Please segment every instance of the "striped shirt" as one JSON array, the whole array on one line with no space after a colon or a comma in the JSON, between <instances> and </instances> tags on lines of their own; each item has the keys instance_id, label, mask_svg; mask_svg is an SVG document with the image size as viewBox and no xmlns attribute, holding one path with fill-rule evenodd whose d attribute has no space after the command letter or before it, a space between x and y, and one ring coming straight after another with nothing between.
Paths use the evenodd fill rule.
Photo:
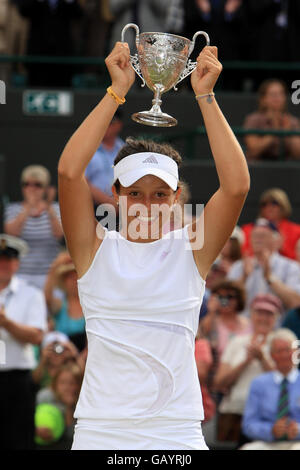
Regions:
<instances>
[{"instance_id":1,"label":"striped shirt","mask_svg":"<svg viewBox=\"0 0 300 470\"><path fill-rule=\"evenodd\" d=\"M60 245L58 241L53 235L51 223L48 213L45 210L39 217L28 217L25 222L22 230L19 236L29 244L29 253L20 259L20 267L18 272L21 274L38 275L43 275L47 273L51 264L58 254L60 250ZM14 220L23 209L21 202L9 203L5 208L4 219L6 223ZM58 203L53 203L53 207L60 221L60 213Z\"/></svg>"}]
</instances>

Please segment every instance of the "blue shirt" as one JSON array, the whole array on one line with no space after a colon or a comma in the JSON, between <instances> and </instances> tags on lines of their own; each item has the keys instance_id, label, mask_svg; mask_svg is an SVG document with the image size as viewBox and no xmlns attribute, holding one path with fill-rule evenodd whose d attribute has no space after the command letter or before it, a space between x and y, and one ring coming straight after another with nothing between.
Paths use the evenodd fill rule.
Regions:
<instances>
[{"instance_id":1,"label":"blue shirt","mask_svg":"<svg viewBox=\"0 0 300 470\"><path fill-rule=\"evenodd\" d=\"M68 311L68 304L66 299L64 299L61 308L58 312L54 317L55 326L55 330L62 332L68 336L84 333L85 331L85 320L83 315L81 318L73 318L69 316Z\"/></svg>"},{"instance_id":2,"label":"blue shirt","mask_svg":"<svg viewBox=\"0 0 300 470\"><path fill-rule=\"evenodd\" d=\"M280 392L280 385L284 377L278 371L263 373L252 381L244 412L242 423L243 433L251 439L269 442L277 440L271 431L276 421L277 411ZM298 423L298 434L295 440L300 440L300 375L298 369L293 369L287 376L288 382L289 404L289 418Z\"/></svg>"},{"instance_id":3,"label":"blue shirt","mask_svg":"<svg viewBox=\"0 0 300 470\"><path fill-rule=\"evenodd\" d=\"M105 193L110 196L112 195L111 188L113 181L113 168L114 160L117 154L121 148L124 144L123 140L117 137L115 144L113 148L108 150L102 144L98 149L92 158L86 169L85 175L89 182L93 185L101 190Z\"/></svg>"}]
</instances>

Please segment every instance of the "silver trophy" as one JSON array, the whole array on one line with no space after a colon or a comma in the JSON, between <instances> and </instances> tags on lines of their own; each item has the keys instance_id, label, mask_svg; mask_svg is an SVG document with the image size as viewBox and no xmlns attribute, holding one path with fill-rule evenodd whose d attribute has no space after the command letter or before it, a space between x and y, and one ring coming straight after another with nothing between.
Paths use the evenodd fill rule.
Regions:
<instances>
[{"instance_id":1,"label":"silver trophy","mask_svg":"<svg viewBox=\"0 0 300 470\"><path fill-rule=\"evenodd\" d=\"M149 89L154 92L153 107L148 111L144 111L138 112L132 115L132 119L139 123L151 126L166 127L176 126L177 121L174 117L162 112L160 106L162 102L161 95L169 90L173 87L177 91L176 85L193 72L197 65L197 62L192 62L189 58L194 48L196 38L200 35L204 35L206 39L206 45L210 45L210 40L207 32L199 31L194 34L192 41L186 38L172 34L156 32L151 32L139 33L139 28L136 24L130 23L123 28L121 35L121 41L124 42L125 31L129 28L134 28L136 31L136 40L137 54L130 56L131 64L133 68L142 81L142 86L147 85Z\"/></svg>"}]
</instances>

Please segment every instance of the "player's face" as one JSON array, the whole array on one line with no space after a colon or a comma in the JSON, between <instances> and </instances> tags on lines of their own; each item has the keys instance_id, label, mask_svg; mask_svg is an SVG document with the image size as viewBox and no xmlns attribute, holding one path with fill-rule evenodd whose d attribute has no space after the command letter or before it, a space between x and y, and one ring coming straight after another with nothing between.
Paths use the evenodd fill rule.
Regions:
<instances>
[{"instance_id":1,"label":"player's face","mask_svg":"<svg viewBox=\"0 0 300 470\"><path fill-rule=\"evenodd\" d=\"M122 217L122 224L126 213L126 219L128 230L129 239L133 241L145 242L160 238L162 227L169 219L172 207L176 202L178 198L180 190L175 191L162 180L154 175L146 175L128 187L121 186L119 196L123 197L119 198L120 204L120 209ZM127 207L123 208L125 201ZM130 227L131 229L133 233L130 233Z\"/></svg>"}]
</instances>

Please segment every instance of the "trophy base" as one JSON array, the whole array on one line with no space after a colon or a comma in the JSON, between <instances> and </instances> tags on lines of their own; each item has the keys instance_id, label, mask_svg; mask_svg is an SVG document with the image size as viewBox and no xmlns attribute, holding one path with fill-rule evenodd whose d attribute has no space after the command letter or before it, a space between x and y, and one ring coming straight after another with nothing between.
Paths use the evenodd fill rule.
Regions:
<instances>
[{"instance_id":1,"label":"trophy base","mask_svg":"<svg viewBox=\"0 0 300 470\"><path fill-rule=\"evenodd\" d=\"M139 123L142 124L155 127L171 127L177 125L177 120L171 116L165 113L155 113L148 111L145 111L141 112L135 113L131 116L134 121Z\"/></svg>"}]
</instances>

